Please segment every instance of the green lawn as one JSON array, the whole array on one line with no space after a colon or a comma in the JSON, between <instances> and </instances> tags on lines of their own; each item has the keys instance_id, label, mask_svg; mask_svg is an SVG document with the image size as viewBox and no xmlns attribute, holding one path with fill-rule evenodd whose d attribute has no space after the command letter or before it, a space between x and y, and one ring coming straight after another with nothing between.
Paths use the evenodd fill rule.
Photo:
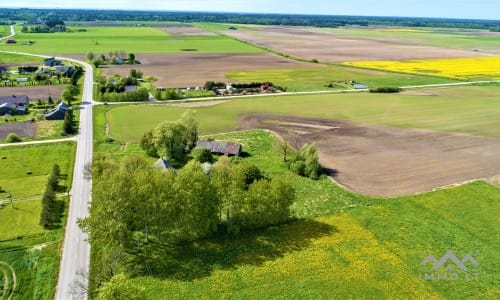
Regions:
<instances>
[{"instance_id":1,"label":"green lawn","mask_svg":"<svg viewBox=\"0 0 500 300\"><path fill-rule=\"evenodd\" d=\"M269 81L278 86L285 87L291 92L343 89L353 89L349 82L354 81L362 83L372 88L379 87L398 87L403 86L433 84L458 82L454 80L436 77L419 76L413 75L390 73L376 72L359 69L333 66L323 68L301 69L258 70L256 71L237 71L228 73L227 78L242 82L264 82ZM330 83L334 87L327 87Z\"/></svg>"},{"instance_id":2,"label":"green lawn","mask_svg":"<svg viewBox=\"0 0 500 300\"><path fill-rule=\"evenodd\" d=\"M52 144L32 146L16 146L4 148L0 148L0 158L5 157L7 159L0 159L0 187L5 191L10 192L14 199L38 196L43 194L48 176L52 170L53 165L57 163L66 179L59 184L69 187L71 181L75 150L75 143L59 143L57 144ZM4 198L5 194L0 192L0 199ZM27 175L28 170L32 172L32 175Z\"/></svg>"},{"instance_id":3,"label":"green lawn","mask_svg":"<svg viewBox=\"0 0 500 300\"><path fill-rule=\"evenodd\" d=\"M180 53L184 51L194 51L202 53L233 53L262 52L257 48L222 36L185 36L179 37L169 35L159 29L150 27L84 27L88 32L77 32L77 28L72 28L73 32L47 34L25 33L20 32L21 27L17 27L18 35L16 39L18 43L9 45L0 45L0 50L11 51L19 51L42 54L71 54L86 53L90 51L106 54L110 52L121 51L140 53ZM22 45L27 41L34 41L34 45Z\"/></svg>"},{"instance_id":4,"label":"green lawn","mask_svg":"<svg viewBox=\"0 0 500 300\"><path fill-rule=\"evenodd\" d=\"M434 96L420 96L400 94L342 94L279 96L236 100L210 107L196 109L202 133L227 132L238 128L237 116L244 113L271 113L339 119L371 124L377 124L408 128L418 128L496 137L500 137L500 85L494 86L480 86L445 88L421 91L425 95L436 95ZM107 114L110 130L110 134L113 138L122 142L137 142L145 131L156 126L160 121L177 119L186 109L181 107L174 107L163 105L131 105L127 106L114 106ZM98 108L95 115L100 113Z\"/></svg>"},{"instance_id":5,"label":"green lawn","mask_svg":"<svg viewBox=\"0 0 500 300\"><path fill-rule=\"evenodd\" d=\"M7 158L0 160L0 201L4 200L8 192L12 194L14 201L14 208L8 202L0 210L0 261L7 263L13 268L17 278L17 286L14 293L14 299L53 299L57 278L62 238L64 233L64 226L51 230L45 230L39 224L41 205L41 195L44 191L48 176L54 164L58 163L61 168L61 175L60 185L68 189L72 179L75 148L75 143L61 143L41 146L29 146L0 148L0 158L5 156ZM60 200L67 208L67 199L61 195ZM66 213L64 211L61 224L65 224ZM34 175L26 175L26 170L31 170Z\"/></svg>"},{"instance_id":6,"label":"green lawn","mask_svg":"<svg viewBox=\"0 0 500 300\"><path fill-rule=\"evenodd\" d=\"M477 182L455 188L415 196L390 199L376 199L350 193L335 185L326 176L317 181L299 177L287 170L280 154L278 145L271 133L260 130L211 136L217 139L242 143L248 157L244 159L259 166L269 177L286 176L297 190L297 200L293 207L293 214L301 219L285 225L245 233L237 237L215 237L183 246L176 256L166 259L170 268L161 270L161 276L141 276L130 279L134 285L145 288L147 299L268 299L395 298L418 299L422 298L451 299L460 298L495 299L500 296L498 267L500 243L497 237L500 233L497 225L500 212L500 190L483 182ZM470 252L478 262L479 281L427 281L419 277L421 273L430 271L431 265L422 268L421 261L428 255L443 256L449 249L461 258ZM152 270L160 270L164 259L158 257L158 264L150 266Z\"/></svg>"}]
</instances>

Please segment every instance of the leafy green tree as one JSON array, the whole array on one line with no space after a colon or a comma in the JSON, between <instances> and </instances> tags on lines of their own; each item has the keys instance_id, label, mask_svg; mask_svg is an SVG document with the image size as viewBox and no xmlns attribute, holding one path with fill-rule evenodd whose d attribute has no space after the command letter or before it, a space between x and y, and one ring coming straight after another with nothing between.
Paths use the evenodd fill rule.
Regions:
<instances>
[{"instance_id":1,"label":"leafy green tree","mask_svg":"<svg viewBox=\"0 0 500 300\"><path fill-rule=\"evenodd\" d=\"M155 147L153 140L153 130L149 130L141 137L140 141L140 145L142 149L146 152L146 154L152 157L158 157L158 152L156 148Z\"/></svg>"},{"instance_id":2,"label":"leafy green tree","mask_svg":"<svg viewBox=\"0 0 500 300\"><path fill-rule=\"evenodd\" d=\"M91 51L89 52L88 52L86 56L88 61L93 61L95 57L94 53Z\"/></svg>"},{"instance_id":3,"label":"leafy green tree","mask_svg":"<svg viewBox=\"0 0 500 300\"><path fill-rule=\"evenodd\" d=\"M211 163L215 160L214 159L212 152L209 149L202 147L198 148L195 148L191 153L194 159L201 163L205 163L206 162Z\"/></svg>"},{"instance_id":4,"label":"leafy green tree","mask_svg":"<svg viewBox=\"0 0 500 300\"><path fill-rule=\"evenodd\" d=\"M196 146L198 139L198 121L196 120L195 113L193 110L187 110L181 115L180 122L184 125L186 129L185 134L186 144L188 148L188 150L192 149Z\"/></svg>"},{"instance_id":5,"label":"leafy green tree","mask_svg":"<svg viewBox=\"0 0 500 300\"><path fill-rule=\"evenodd\" d=\"M199 162L193 161L185 166L179 173L176 179L175 188L177 195L177 205L178 213L176 230L184 240L194 240L198 238L206 236L211 233L216 231L218 223L217 213L219 206L219 202L215 190L210 183L209 177L203 170Z\"/></svg>"},{"instance_id":6,"label":"leafy green tree","mask_svg":"<svg viewBox=\"0 0 500 300\"><path fill-rule=\"evenodd\" d=\"M186 127L180 122L174 122L166 121L159 124L153 131L153 139L152 139L155 149L157 149L158 155L161 157L172 159L178 159L182 157L186 148Z\"/></svg>"},{"instance_id":7,"label":"leafy green tree","mask_svg":"<svg viewBox=\"0 0 500 300\"><path fill-rule=\"evenodd\" d=\"M136 58L134 53L129 53L128 56L128 63L131 64L135 64L136 60Z\"/></svg>"},{"instance_id":8,"label":"leafy green tree","mask_svg":"<svg viewBox=\"0 0 500 300\"><path fill-rule=\"evenodd\" d=\"M289 165L289 169L301 176L305 176L314 179L318 179L322 171L322 168L319 162L316 145L307 145L306 143L291 161Z\"/></svg>"}]
</instances>

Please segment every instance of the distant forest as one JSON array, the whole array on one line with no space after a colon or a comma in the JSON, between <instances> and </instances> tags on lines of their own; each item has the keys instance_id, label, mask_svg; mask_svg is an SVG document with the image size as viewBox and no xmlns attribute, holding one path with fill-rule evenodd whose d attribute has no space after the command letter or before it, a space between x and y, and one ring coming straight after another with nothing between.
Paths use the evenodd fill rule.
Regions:
<instances>
[{"instance_id":1,"label":"distant forest","mask_svg":"<svg viewBox=\"0 0 500 300\"><path fill-rule=\"evenodd\" d=\"M111 22L115 21L156 22L172 21L189 23L194 22L202 22L271 25L330 27L330 28L352 25L364 26L375 25L415 27L436 27L482 29L494 31L500 31L500 21L496 20L437 19L433 18L380 17L350 16L304 15L264 14L223 13L205 12L177 12L155 11L133 11L99 10L16 9L1 9L0 14L0 22L7 25L13 21L24 21L30 24L36 24L41 22L48 16L68 22L79 22L98 21Z\"/></svg>"}]
</instances>

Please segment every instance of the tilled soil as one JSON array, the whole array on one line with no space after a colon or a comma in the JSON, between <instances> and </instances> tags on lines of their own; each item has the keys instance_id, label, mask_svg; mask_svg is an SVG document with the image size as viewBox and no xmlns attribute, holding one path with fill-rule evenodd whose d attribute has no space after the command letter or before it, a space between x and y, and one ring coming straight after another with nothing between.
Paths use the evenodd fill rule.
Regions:
<instances>
[{"instance_id":1,"label":"tilled soil","mask_svg":"<svg viewBox=\"0 0 500 300\"><path fill-rule=\"evenodd\" d=\"M19 137L23 138L28 137L32 137L36 136L37 130L37 128L36 123L32 122L19 122L17 123L8 123L0 124L0 140L3 141L10 133L14 133L18 135ZM3 118L0 120L3 121Z\"/></svg>"},{"instance_id":2,"label":"tilled soil","mask_svg":"<svg viewBox=\"0 0 500 300\"><path fill-rule=\"evenodd\" d=\"M263 114L240 115L241 129L250 129L259 128L271 130L282 136L295 148L299 148L306 143L313 143L317 145L321 163L333 179L355 192L375 196L391 197L425 192L441 187L474 179L496 176L500 174L500 139L432 131L357 124L349 122L314 118Z\"/></svg>"}]
</instances>

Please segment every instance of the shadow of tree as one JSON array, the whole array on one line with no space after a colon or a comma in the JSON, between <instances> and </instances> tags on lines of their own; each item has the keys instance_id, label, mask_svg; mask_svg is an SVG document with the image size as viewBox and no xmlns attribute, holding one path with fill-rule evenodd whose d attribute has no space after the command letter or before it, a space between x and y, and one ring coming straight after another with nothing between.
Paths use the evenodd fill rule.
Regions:
<instances>
[{"instance_id":1,"label":"shadow of tree","mask_svg":"<svg viewBox=\"0 0 500 300\"><path fill-rule=\"evenodd\" d=\"M134 254L129 266L133 276L149 275L163 279L168 278L180 280L191 280L209 276L216 269L228 270L247 265L259 266L266 262L282 258L285 254L306 249L310 246L312 240L317 239L338 232L336 228L327 224L308 219L300 219L283 225L270 227L265 229L243 233L237 236L225 235L210 238L173 247L155 244L141 247L141 251Z\"/></svg>"}]
</instances>

